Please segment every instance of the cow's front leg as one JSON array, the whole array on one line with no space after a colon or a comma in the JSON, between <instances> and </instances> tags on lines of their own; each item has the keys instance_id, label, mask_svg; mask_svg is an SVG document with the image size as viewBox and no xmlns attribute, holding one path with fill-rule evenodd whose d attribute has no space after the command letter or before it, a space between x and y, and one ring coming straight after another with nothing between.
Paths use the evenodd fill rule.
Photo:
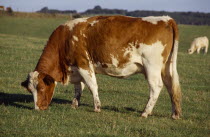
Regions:
<instances>
[{"instance_id":1,"label":"cow's front leg","mask_svg":"<svg viewBox=\"0 0 210 137\"><path fill-rule=\"evenodd\" d=\"M197 54L201 53L200 52L200 49L202 48L198 48L197 50Z\"/></svg>"},{"instance_id":2,"label":"cow's front leg","mask_svg":"<svg viewBox=\"0 0 210 137\"><path fill-rule=\"evenodd\" d=\"M98 87L95 74L93 68L92 64L90 68L89 69L91 70L87 70L85 69L79 68L79 72L80 74L83 78L87 86L90 90L93 96L94 107L94 111L96 112L100 112L101 110L100 111L101 104L98 93Z\"/></svg>"},{"instance_id":3,"label":"cow's front leg","mask_svg":"<svg viewBox=\"0 0 210 137\"><path fill-rule=\"evenodd\" d=\"M75 92L74 99L72 101L72 108L77 108L80 104L80 100L82 93L83 90L85 86L83 82L79 82L79 83L74 84L74 88Z\"/></svg>"}]
</instances>

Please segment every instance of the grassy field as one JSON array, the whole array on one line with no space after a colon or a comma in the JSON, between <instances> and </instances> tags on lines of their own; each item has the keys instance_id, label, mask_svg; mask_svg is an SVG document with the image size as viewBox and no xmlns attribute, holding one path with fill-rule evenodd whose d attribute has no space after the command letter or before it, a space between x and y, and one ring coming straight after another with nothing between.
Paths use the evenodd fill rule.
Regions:
<instances>
[{"instance_id":1,"label":"grassy field","mask_svg":"<svg viewBox=\"0 0 210 137\"><path fill-rule=\"evenodd\" d=\"M70 107L73 96L73 86L71 85L65 87L60 84L57 87L51 104L48 110L44 111L37 111L33 110L34 104L32 95L23 89L20 84L26 77L29 72L33 71L45 45L49 36L57 25L64 23L67 19L63 18L10 17L4 16L0 18L0 136L4 137L7 136L35 136L39 137L44 136L89 136L93 137L106 136L130 136L134 137L141 136L148 136L153 137L157 136L166 137L206 137L210 135L210 121L209 117L210 111L209 105L210 97L210 54L205 55L201 54L188 55L186 51L189 47L191 42L194 37L206 35L210 39L210 26L195 26L179 25L180 33L180 41L178 57L178 69L182 88L183 98L183 116L181 120L172 120L170 116L171 114L171 103L165 87L162 91L153 112L155 113L146 119L139 117L147 101L149 92L147 83L142 75L136 75L123 80L101 75L97 75L99 89L99 93L102 104L102 113L93 113L92 94L85 88L81 101L82 105L76 110Z\"/></svg>"}]
</instances>

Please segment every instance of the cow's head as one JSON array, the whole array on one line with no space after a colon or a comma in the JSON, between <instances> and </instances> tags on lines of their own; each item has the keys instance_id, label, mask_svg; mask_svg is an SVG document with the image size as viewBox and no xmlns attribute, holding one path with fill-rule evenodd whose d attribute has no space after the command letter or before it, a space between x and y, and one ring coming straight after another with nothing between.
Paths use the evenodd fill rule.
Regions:
<instances>
[{"instance_id":1,"label":"cow's head","mask_svg":"<svg viewBox=\"0 0 210 137\"><path fill-rule=\"evenodd\" d=\"M194 50L190 49L188 49L188 54L193 54Z\"/></svg>"},{"instance_id":2,"label":"cow's head","mask_svg":"<svg viewBox=\"0 0 210 137\"><path fill-rule=\"evenodd\" d=\"M52 99L53 94L55 86L55 80L49 75L37 72L38 71L34 71L34 72L29 73L28 77L25 81L21 83L21 86L25 87L29 92L33 94L34 101L35 105L35 109L39 110L43 110L47 109Z\"/></svg>"}]
</instances>

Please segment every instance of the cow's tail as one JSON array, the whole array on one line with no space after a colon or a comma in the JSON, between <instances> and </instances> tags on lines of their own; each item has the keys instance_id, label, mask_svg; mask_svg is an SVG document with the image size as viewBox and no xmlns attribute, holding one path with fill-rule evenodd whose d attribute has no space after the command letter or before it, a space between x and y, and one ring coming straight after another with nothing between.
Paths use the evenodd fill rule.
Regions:
<instances>
[{"instance_id":1,"label":"cow's tail","mask_svg":"<svg viewBox=\"0 0 210 137\"><path fill-rule=\"evenodd\" d=\"M181 96L182 98L181 90L180 86L178 73L177 70L177 60L178 48L179 38L178 27L175 21L174 20L170 20L170 23L173 29L173 47L171 53L168 67L170 75L168 80L170 81L169 84L170 82L168 89L171 99L172 105L172 118L175 119L179 119L181 115Z\"/></svg>"}]
</instances>

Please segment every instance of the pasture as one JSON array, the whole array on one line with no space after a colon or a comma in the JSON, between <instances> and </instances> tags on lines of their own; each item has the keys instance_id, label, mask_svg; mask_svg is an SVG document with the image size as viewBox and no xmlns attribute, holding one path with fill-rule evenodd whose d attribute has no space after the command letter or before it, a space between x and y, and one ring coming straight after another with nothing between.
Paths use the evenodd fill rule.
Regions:
<instances>
[{"instance_id":1,"label":"pasture","mask_svg":"<svg viewBox=\"0 0 210 137\"><path fill-rule=\"evenodd\" d=\"M33 71L51 32L59 25L67 21L67 18L37 17L20 17L0 16L0 136L63 136L98 136L152 136L177 137L181 136L206 137L210 135L210 109L209 105L210 95L210 52L206 55L200 54L187 55L187 50L190 46L191 41L196 37L205 35L210 39L210 26L197 26L179 25L180 38L178 58L178 67L183 97L182 105L183 113L182 120L171 120L171 105L169 96L165 88L162 91L155 107L154 106L153 115L146 119L139 117L145 106L149 95L147 82L142 74L135 75L125 79L119 79L97 74L99 89L99 94L102 105L102 113L97 113L93 112L93 108L92 95L86 87L83 93L81 100L81 106L76 110L71 108L71 102L74 94L73 85L64 86L60 84L56 87L55 93L49 109L45 111L34 111L33 96L21 87L20 83L25 80L29 72Z\"/></svg>"}]
</instances>

